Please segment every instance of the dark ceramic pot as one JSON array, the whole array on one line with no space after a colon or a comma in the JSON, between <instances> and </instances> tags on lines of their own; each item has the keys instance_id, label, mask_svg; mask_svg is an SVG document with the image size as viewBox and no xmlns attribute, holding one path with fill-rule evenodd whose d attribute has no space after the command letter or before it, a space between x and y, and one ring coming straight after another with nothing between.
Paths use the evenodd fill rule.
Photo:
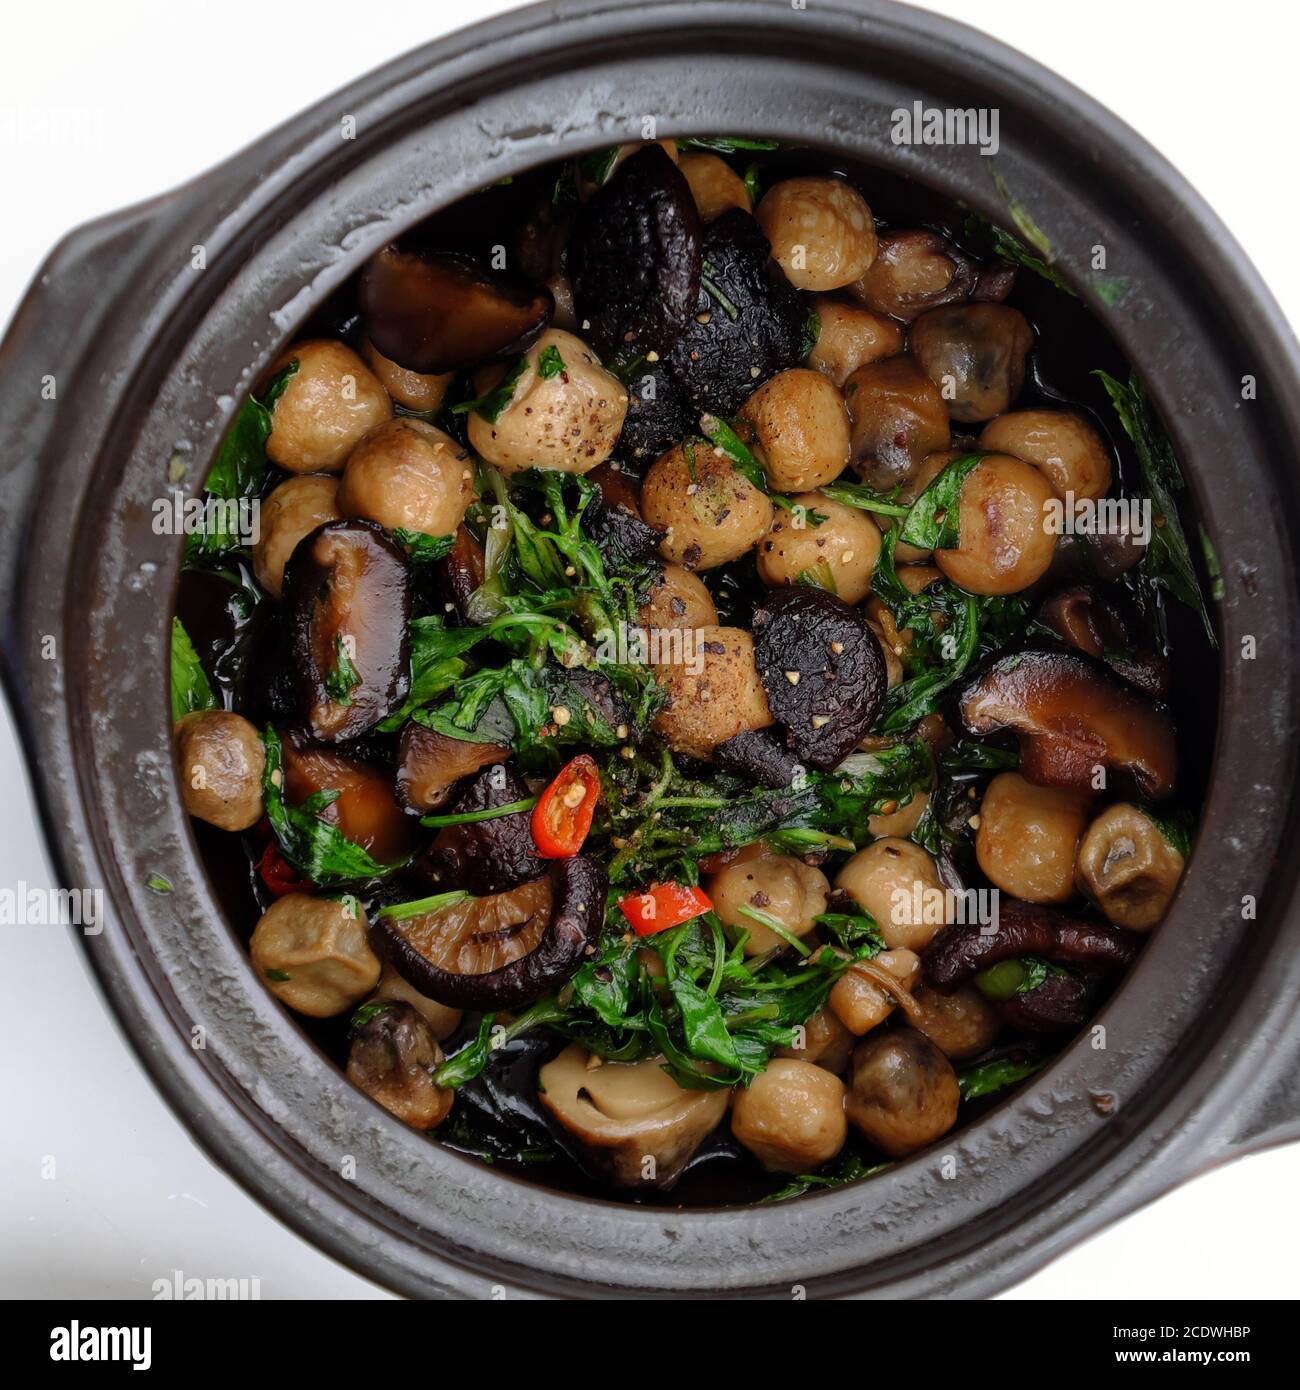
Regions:
<instances>
[{"instance_id":1,"label":"dark ceramic pot","mask_svg":"<svg viewBox=\"0 0 1300 1390\"><path fill-rule=\"evenodd\" d=\"M1297 680L1296 475L1300 434L1297 347L1273 301L1223 227L1175 172L1131 131L1058 78L990 39L929 14L884 3L693 0L689 4L579 0L523 10L413 53L309 111L187 187L73 232L41 268L0 349L4 665L62 881L107 888L111 922L84 946L121 1025L165 1097L208 1151L284 1222L361 1272L410 1295L667 1295L986 1295L1024 1277L1062 1249L1212 1163L1297 1134L1300 1092L1295 1021L1300 979L1295 853ZM999 221L1009 213L990 167L1053 240L1060 268L1140 368L1172 432L1223 568L1219 729L1198 847L1166 924L1103 1013L1104 1051L1082 1036L1032 1083L939 1146L856 1186L773 1207L676 1211L577 1199L505 1176L408 1132L342 1079L255 979L200 859L174 783L168 716L168 634L181 545L151 530L151 509L179 455L190 487L202 476L243 392L307 313L394 233L488 181L561 156L639 136L643 114L656 115L659 135L737 131L782 137L915 178ZM998 107L1001 149L992 161L973 148L894 145L889 114L920 99L930 107ZM1089 256L1099 242L1130 289L1113 309L1094 290ZM1238 382L1256 376L1258 399L1243 404Z\"/></svg>"}]
</instances>

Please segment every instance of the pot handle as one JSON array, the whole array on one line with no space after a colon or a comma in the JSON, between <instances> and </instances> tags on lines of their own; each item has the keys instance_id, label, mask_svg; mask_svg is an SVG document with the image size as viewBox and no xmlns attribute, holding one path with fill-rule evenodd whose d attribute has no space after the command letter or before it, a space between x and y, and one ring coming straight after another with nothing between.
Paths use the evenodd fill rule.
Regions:
<instances>
[{"instance_id":1,"label":"pot handle","mask_svg":"<svg viewBox=\"0 0 1300 1390\"><path fill-rule=\"evenodd\" d=\"M5 444L0 459L0 668L11 696L20 703L26 688L24 644L21 639L22 584L31 519L38 501L41 481L50 474L68 413L77 408L73 386L84 351L95 342L104 316L114 306L110 287L121 282L124 268L142 256L145 226L156 232L170 214L180 212L180 200L173 194L139 204L73 230L52 250L34 276L0 343L0 436Z\"/></svg>"}]
</instances>

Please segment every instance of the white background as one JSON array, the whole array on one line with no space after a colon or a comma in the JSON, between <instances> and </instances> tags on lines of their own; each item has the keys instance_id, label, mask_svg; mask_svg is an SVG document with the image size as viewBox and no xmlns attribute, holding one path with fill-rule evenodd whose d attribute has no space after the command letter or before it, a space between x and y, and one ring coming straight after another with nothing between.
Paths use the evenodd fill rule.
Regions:
<instances>
[{"instance_id":1,"label":"white background","mask_svg":"<svg viewBox=\"0 0 1300 1390\"><path fill-rule=\"evenodd\" d=\"M0 185L6 210L0 248L0 320L6 319L40 259L65 229L189 178L371 67L444 32L511 7L491 0L417 5L390 0L314 0L313 5L161 0L6 5L0 57ZM148 1085L111 1023L64 928L0 928L0 1296L150 1296L152 1282L176 1268L197 1277L258 1276L263 1297L383 1297L384 1293L316 1252L264 1213L197 1150ZM1034 0L948 0L930 7L983 28L1059 71L1119 113L1178 166L1224 218L1296 324L1299 320L1292 108L1298 26L1290 7L1273 0L1239 0L1227 9L1217 0L1081 0L1069 6ZM1300 1279L1282 1227L1295 1208L1300 1151L1281 1150L1206 1175L1064 1257L1008 1296L1042 1298L1295 1297ZM31 816L7 712L0 709L0 886L51 882ZM73 106L91 115L78 140L51 140L43 116Z\"/></svg>"}]
</instances>

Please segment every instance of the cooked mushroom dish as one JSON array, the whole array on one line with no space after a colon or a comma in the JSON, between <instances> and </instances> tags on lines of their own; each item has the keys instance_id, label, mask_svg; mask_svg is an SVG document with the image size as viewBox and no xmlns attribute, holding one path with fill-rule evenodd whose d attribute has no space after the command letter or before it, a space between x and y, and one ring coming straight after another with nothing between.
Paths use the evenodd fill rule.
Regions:
<instances>
[{"instance_id":1,"label":"cooked mushroom dish","mask_svg":"<svg viewBox=\"0 0 1300 1390\"><path fill-rule=\"evenodd\" d=\"M1180 508L1178 463L1158 418L1103 325L1052 269L1050 253L898 179L764 139L695 138L617 147L488 186L385 247L302 328L240 410L196 501L172 632L172 695L180 789L231 921L246 930L251 968L355 1084L395 1118L456 1150L565 1188L674 1204L781 1199L851 1181L932 1145L1047 1064L1098 1011L1166 915L1186 864L1213 735L1214 553Z\"/></svg>"}]
</instances>

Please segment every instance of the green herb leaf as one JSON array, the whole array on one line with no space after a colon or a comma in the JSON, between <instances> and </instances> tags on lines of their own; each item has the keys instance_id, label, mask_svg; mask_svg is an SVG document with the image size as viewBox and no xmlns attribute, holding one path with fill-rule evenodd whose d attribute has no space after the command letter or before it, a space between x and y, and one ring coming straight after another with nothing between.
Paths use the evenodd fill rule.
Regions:
<instances>
[{"instance_id":1,"label":"green herb leaf","mask_svg":"<svg viewBox=\"0 0 1300 1390\"><path fill-rule=\"evenodd\" d=\"M538 358L538 374L543 380L547 380L566 371L566 367L558 348L553 343L544 348Z\"/></svg>"},{"instance_id":2,"label":"green herb leaf","mask_svg":"<svg viewBox=\"0 0 1300 1390\"><path fill-rule=\"evenodd\" d=\"M451 550L455 543L455 535L433 536L426 533L397 527L392 533L394 537L407 553L408 559L417 564L427 564L444 558Z\"/></svg>"},{"instance_id":3,"label":"green herb leaf","mask_svg":"<svg viewBox=\"0 0 1300 1390\"><path fill-rule=\"evenodd\" d=\"M251 395L240 408L218 451L204 484L205 492L212 497L234 502L261 494L269 469L265 445L272 431L274 406L298 370L299 363L294 359L274 377L261 402ZM222 509L211 525L190 534L187 539L186 564L206 563L244 544L239 534L228 525L227 509Z\"/></svg>"},{"instance_id":4,"label":"green herb leaf","mask_svg":"<svg viewBox=\"0 0 1300 1390\"><path fill-rule=\"evenodd\" d=\"M190 712L220 708L220 702L202 666L195 649L179 618L173 617L170 664L172 717L174 722Z\"/></svg>"},{"instance_id":5,"label":"green herb leaf","mask_svg":"<svg viewBox=\"0 0 1300 1390\"><path fill-rule=\"evenodd\" d=\"M527 354L521 355L512 362L500 384L483 395L468 401L461 402L451 408L452 415L462 415L474 412L491 424L495 424L512 401L519 382L527 366Z\"/></svg>"},{"instance_id":6,"label":"green herb leaf","mask_svg":"<svg viewBox=\"0 0 1300 1390\"><path fill-rule=\"evenodd\" d=\"M335 703L344 706L351 704L351 692L361 681L361 676L349 656L346 639L343 634L337 634L335 641L335 664L327 673L325 679L325 689Z\"/></svg>"},{"instance_id":7,"label":"green herb leaf","mask_svg":"<svg viewBox=\"0 0 1300 1390\"><path fill-rule=\"evenodd\" d=\"M956 548L959 543L960 521L960 493L966 477L988 456L984 453L971 453L957 458L950 462L925 489L911 507L902 525L899 538L904 543L926 550L948 550Z\"/></svg>"},{"instance_id":8,"label":"green herb leaf","mask_svg":"<svg viewBox=\"0 0 1300 1390\"><path fill-rule=\"evenodd\" d=\"M1100 369L1092 373L1102 382L1122 425L1133 444L1154 514L1150 540L1139 568L1150 580L1199 613L1209 643L1217 648L1217 640L1178 513L1175 495L1184 486L1174 450L1135 373L1125 385ZM1211 575L1213 585L1218 567L1216 556Z\"/></svg>"},{"instance_id":9,"label":"green herb leaf","mask_svg":"<svg viewBox=\"0 0 1300 1390\"><path fill-rule=\"evenodd\" d=\"M1046 1065L1046 1059L1035 1059L1019 1061L1003 1058L964 1069L958 1073L958 1084L962 1099L968 1101L990 1095L1015 1085L1032 1075Z\"/></svg>"}]
</instances>

